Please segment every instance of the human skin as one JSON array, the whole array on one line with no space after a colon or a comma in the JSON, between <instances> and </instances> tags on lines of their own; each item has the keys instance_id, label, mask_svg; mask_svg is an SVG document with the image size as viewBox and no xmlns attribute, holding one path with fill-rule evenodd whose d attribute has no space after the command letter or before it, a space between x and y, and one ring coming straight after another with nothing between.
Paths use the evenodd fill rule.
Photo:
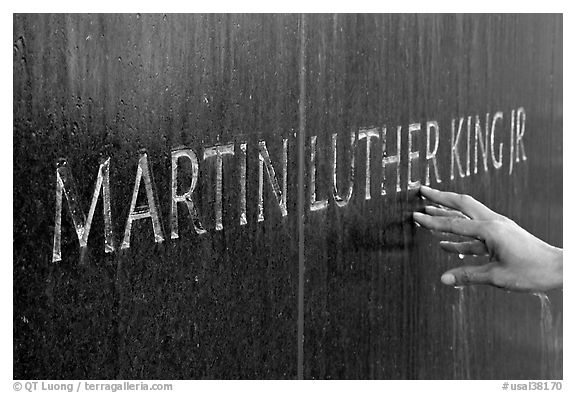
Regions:
<instances>
[{"instance_id":1,"label":"human skin","mask_svg":"<svg viewBox=\"0 0 576 393\"><path fill-rule=\"evenodd\" d=\"M563 257L563 249L552 246L534 236L506 217L495 212L470 196L456 193L439 191L422 185L419 191L427 200L442 206L438 207L429 205L425 207L425 213L414 212L413 216L416 223L429 230L464 236L464 241L440 241L440 247L447 252L465 255L489 256L488 264L462 266L449 270L442 275L441 280L445 285L461 286L483 284L514 291L527 292L541 292L562 287Z\"/></svg>"}]
</instances>

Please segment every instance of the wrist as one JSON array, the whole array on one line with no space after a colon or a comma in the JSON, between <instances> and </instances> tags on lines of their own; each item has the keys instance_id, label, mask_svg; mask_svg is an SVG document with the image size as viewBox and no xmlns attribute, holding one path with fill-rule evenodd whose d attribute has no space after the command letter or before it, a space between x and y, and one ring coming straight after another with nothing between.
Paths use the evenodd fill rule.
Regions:
<instances>
[{"instance_id":1,"label":"wrist","mask_svg":"<svg viewBox=\"0 0 576 393\"><path fill-rule=\"evenodd\" d=\"M551 289L563 289L563 248L552 247L552 256L551 260L552 264Z\"/></svg>"}]
</instances>

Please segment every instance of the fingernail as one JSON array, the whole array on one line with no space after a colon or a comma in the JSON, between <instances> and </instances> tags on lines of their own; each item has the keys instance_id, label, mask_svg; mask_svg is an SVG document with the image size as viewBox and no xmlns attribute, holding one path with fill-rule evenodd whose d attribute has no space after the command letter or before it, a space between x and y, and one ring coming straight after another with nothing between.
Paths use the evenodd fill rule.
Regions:
<instances>
[{"instance_id":1,"label":"fingernail","mask_svg":"<svg viewBox=\"0 0 576 393\"><path fill-rule=\"evenodd\" d=\"M416 218L420 218L424 216L424 214L420 212L413 212L413 217Z\"/></svg>"},{"instance_id":2,"label":"fingernail","mask_svg":"<svg viewBox=\"0 0 576 393\"><path fill-rule=\"evenodd\" d=\"M456 277L452 274L443 274L441 278L442 283L446 285L454 285L456 281L455 278Z\"/></svg>"}]
</instances>

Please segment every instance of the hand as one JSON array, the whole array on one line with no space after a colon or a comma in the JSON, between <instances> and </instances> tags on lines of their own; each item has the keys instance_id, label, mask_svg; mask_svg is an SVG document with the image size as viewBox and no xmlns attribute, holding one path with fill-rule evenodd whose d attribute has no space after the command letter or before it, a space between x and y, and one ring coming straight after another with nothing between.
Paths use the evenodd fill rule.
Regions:
<instances>
[{"instance_id":1,"label":"hand","mask_svg":"<svg viewBox=\"0 0 576 393\"><path fill-rule=\"evenodd\" d=\"M445 251L458 254L479 256L489 255L489 262L479 266L467 266L451 269L442 275L441 280L444 284L460 286L465 285L485 284L516 291L524 291L539 292L562 287L562 269L563 250L552 246L534 236L509 219L494 212L470 196L436 190L421 185L420 192L425 198L446 208L425 206L425 214L414 211L413 216L416 222L427 229L464 236L469 239L459 242L441 241L440 245Z\"/></svg>"}]
</instances>

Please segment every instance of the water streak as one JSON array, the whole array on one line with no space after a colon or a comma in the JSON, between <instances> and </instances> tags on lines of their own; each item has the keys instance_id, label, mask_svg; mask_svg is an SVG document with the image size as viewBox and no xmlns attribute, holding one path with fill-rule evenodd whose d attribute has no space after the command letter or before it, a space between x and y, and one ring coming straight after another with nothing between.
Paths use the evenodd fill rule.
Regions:
<instances>
[{"instance_id":1,"label":"water streak","mask_svg":"<svg viewBox=\"0 0 576 393\"><path fill-rule=\"evenodd\" d=\"M456 304L453 308L453 344L454 366L454 379L470 379L470 354L468 337L467 332L468 329L466 320L465 297L464 287L455 287L458 291L458 295Z\"/></svg>"},{"instance_id":2,"label":"water streak","mask_svg":"<svg viewBox=\"0 0 576 393\"><path fill-rule=\"evenodd\" d=\"M550 378L551 371L552 351L552 345L554 334L552 327L553 321L550 301L547 295L543 293L534 293L534 295L538 297L540 301L540 323L541 347L540 372L541 378L545 379Z\"/></svg>"}]
</instances>

